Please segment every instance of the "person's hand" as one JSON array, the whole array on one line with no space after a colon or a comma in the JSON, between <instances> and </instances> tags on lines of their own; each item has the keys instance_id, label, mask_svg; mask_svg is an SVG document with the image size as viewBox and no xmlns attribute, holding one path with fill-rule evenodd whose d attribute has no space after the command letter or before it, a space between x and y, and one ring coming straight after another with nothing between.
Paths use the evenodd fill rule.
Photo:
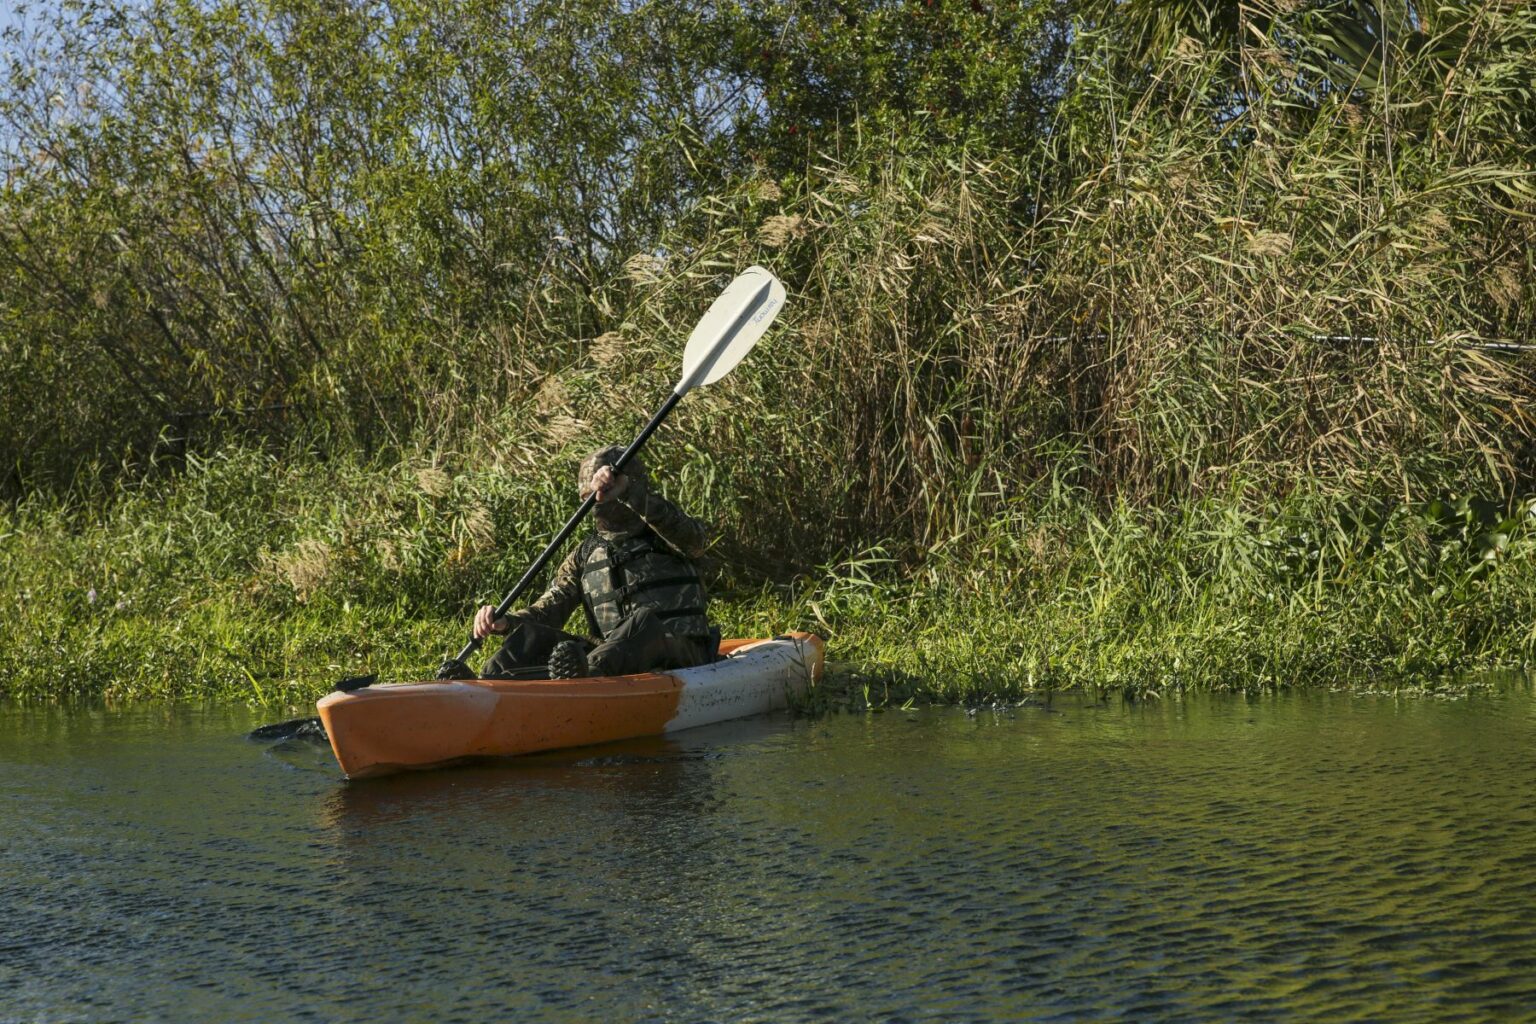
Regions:
<instances>
[{"instance_id":1,"label":"person's hand","mask_svg":"<svg viewBox=\"0 0 1536 1024\"><path fill-rule=\"evenodd\" d=\"M473 633L477 639L482 639L491 633L502 634L507 633L510 628L510 624L506 618L495 619L496 606L485 605L479 609L474 620Z\"/></svg>"},{"instance_id":2,"label":"person's hand","mask_svg":"<svg viewBox=\"0 0 1536 1024\"><path fill-rule=\"evenodd\" d=\"M595 500L600 503L616 498L627 490L628 478L624 474L615 472L611 466L603 465L593 474L587 491L581 496L595 495Z\"/></svg>"}]
</instances>

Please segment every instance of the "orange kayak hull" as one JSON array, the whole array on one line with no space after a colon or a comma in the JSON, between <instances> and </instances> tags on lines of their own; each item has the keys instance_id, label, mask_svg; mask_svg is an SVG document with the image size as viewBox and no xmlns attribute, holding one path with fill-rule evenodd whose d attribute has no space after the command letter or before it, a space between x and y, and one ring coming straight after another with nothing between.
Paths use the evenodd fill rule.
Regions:
<instances>
[{"instance_id":1,"label":"orange kayak hull","mask_svg":"<svg viewBox=\"0 0 1536 1024\"><path fill-rule=\"evenodd\" d=\"M316 705L342 772L352 779L438 766L469 758L510 756L671 732L786 707L793 696L821 678L825 644L812 634L795 633L764 641L738 640L722 643L722 659L709 665L661 673L562 680L469 680L371 686L322 698Z\"/></svg>"}]
</instances>

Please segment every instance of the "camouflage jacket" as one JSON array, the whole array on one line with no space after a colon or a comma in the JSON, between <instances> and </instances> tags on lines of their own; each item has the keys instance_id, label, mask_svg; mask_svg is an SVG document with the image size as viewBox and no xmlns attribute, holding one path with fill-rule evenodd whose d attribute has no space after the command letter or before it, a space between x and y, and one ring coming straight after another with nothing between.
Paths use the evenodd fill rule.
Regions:
<instances>
[{"instance_id":1,"label":"camouflage jacket","mask_svg":"<svg viewBox=\"0 0 1536 1024\"><path fill-rule=\"evenodd\" d=\"M692 559L699 557L708 547L709 539L707 527L699 520L685 513L669 500L652 491L646 491L640 508L629 504L622 495L615 499L636 513L664 543L682 557ZM570 616L582 603L581 578L583 568L581 561L583 546L578 545L562 560L545 592L527 608L510 613L507 619L523 619L561 630Z\"/></svg>"}]
</instances>

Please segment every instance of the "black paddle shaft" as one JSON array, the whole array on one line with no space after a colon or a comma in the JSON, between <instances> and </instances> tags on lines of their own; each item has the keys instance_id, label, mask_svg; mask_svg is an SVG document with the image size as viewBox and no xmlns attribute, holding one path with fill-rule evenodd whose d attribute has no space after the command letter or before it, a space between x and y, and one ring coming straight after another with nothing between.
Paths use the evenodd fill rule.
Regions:
<instances>
[{"instance_id":1,"label":"black paddle shaft","mask_svg":"<svg viewBox=\"0 0 1536 1024\"><path fill-rule=\"evenodd\" d=\"M527 589L535 577L548 563L575 530L595 504L595 495L589 495L497 607L492 621L502 618ZM674 391L613 465L614 473L621 473L629 461L643 446L684 395L682 391ZM472 636L456 656L439 670L438 678L447 678L457 665L461 665L478 650L482 643L482 638Z\"/></svg>"}]
</instances>

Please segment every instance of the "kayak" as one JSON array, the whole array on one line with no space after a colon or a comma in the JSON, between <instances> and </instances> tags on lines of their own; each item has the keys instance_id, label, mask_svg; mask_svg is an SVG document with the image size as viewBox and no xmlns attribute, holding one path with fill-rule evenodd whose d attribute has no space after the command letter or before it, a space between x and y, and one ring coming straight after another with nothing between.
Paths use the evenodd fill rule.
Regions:
<instances>
[{"instance_id":1,"label":"kayak","mask_svg":"<svg viewBox=\"0 0 1536 1024\"><path fill-rule=\"evenodd\" d=\"M510 756L672 732L785 708L792 697L820 678L824 660L824 641L810 633L790 633L768 640L726 640L721 645L721 658L709 664L687 669L624 676L541 680L482 679L368 686L323 697L316 705L339 765L349 780L437 766L469 758Z\"/></svg>"}]
</instances>

